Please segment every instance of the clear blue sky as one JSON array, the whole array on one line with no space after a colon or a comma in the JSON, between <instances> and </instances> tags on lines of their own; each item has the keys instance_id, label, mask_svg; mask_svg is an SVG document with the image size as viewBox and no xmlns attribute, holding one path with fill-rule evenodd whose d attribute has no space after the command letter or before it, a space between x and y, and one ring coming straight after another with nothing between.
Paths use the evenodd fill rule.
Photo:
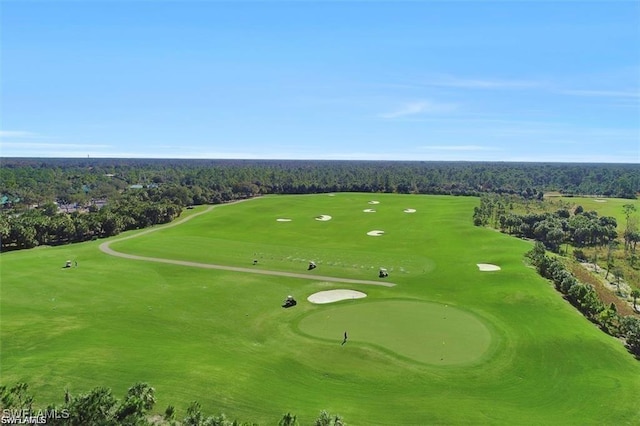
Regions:
<instances>
[{"instance_id":1,"label":"clear blue sky","mask_svg":"<svg viewBox=\"0 0 640 426\"><path fill-rule=\"evenodd\" d=\"M0 156L312 159L622 162L640 163L640 1L468 1L386 1L256 1L29 1L5 0L1 1L1 67Z\"/></svg>"}]
</instances>

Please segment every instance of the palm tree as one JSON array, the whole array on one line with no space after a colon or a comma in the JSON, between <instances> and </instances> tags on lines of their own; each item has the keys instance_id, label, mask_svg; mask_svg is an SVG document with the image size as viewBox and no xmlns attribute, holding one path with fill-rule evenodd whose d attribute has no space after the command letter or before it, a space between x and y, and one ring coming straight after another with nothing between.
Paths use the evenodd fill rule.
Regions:
<instances>
[{"instance_id":1,"label":"palm tree","mask_svg":"<svg viewBox=\"0 0 640 426\"><path fill-rule=\"evenodd\" d=\"M278 424L280 426L296 426L298 425L297 416L287 412L282 418Z\"/></svg>"},{"instance_id":2,"label":"palm tree","mask_svg":"<svg viewBox=\"0 0 640 426\"><path fill-rule=\"evenodd\" d=\"M344 421L340 415L335 415L329 414L326 410L322 410L320 415L315 421L314 426L345 426Z\"/></svg>"},{"instance_id":3,"label":"palm tree","mask_svg":"<svg viewBox=\"0 0 640 426\"><path fill-rule=\"evenodd\" d=\"M631 292L631 296L633 297L633 307L635 311L638 311L636 304L637 299L640 298L640 290L636 289L635 289Z\"/></svg>"},{"instance_id":4,"label":"palm tree","mask_svg":"<svg viewBox=\"0 0 640 426\"><path fill-rule=\"evenodd\" d=\"M617 295L621 295L620 287L620 283L624 277L624 272L622 268L618 266L613 269L613 272L617 289Z\"/></svg>"}]
</instances>

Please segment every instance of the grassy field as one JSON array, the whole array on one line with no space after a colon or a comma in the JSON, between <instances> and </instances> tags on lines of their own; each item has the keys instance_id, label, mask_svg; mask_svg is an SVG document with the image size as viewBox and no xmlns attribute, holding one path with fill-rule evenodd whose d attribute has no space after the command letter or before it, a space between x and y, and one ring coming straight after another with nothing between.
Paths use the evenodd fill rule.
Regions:
<instances>
[{"instance_id":1,"label":"grassy field","mask_svg":"<svg viewBox=\"0 0 640 426\"><path fill-rule=\"evenodd\" d=\"M171 403L181 417L190 401L199 400L208 414L223 412L232 418L272 425L287 411L298 414L301 424L310 424L322 409L341 414L351 425L398 424L639 424L640 365L619 342L600 331L557 295L552 286L523 264L523 255L531 244L472 224L471 215L479 199L467 197L407 196L384 194L327 194L308 196L273 196L218 207L183 224L110 244L117 251L149 257L300 273L311 279L263 275L117 258L99 251L100 241L53 248L46 247L1 255L0 324L2 384L28 381L39 403L62 402L65 387L75 394L99 386L110 386L120 396L136 381L146 381L157 389L158 413ZM316 291L345 288L364 291L367 298L314 306L305 299ZM319 275L376 281L379 267L388 268L393 287L340 283L312 278ZM299 300L297 307L283 310L280 304L289 293ZM479 272L477 262L500 265L501 271ZM79 262L77 268L61 268L67 259ZM384 230L382 237L367 236L370 230ZM319 266L311 272L305 269L311 259ZM344 330L349 332L349 341L341 346ZM321 215L331 215L330 221L314 220ZM188 213L201 213L205 206Z\"/></svg>"},{"instance_id":2,"label":"grassy field","mask_svg":"<svg viewBox=\"0 0 640 426\"><path fill-rule=\"evenodd\" d=\"M626 226L626 219L623 206L628 204L636 207L636 217L640 211L640 200L635 200L616 198L577 197L551 196L553 197L545 197L545 200L557 206L556 208L567 207L572 213L577 206L582 206L585 211L596 211L599 216L610 216L616 219L618 226L617 228L619 233L622 234Z\"/></svg>"}]
</instances>

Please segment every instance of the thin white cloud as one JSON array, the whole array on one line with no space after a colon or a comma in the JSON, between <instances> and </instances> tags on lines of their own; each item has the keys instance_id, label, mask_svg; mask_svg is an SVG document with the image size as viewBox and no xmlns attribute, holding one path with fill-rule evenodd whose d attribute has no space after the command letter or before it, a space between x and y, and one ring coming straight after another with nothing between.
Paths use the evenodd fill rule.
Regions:
<instances>
[{"instance_id":1,"label":"thin white cloud","mask_svg":"<svg viewBox=\"0 0 640 426\"><path fill-rule=\"evenodd\" d=\"M640 99L640 91L638 90L617 91L611 90L564 90L560 92L563 94L580 96L595 97L606 97L625 98Z\"/></svg>"},{"instance_id":2,"label":"thin white cloud","mask_svg":"<svg viewBox=\"0 0 640 426\"><path fill-rule=\"evenodd\" d=\"M32 132L24 131L16 131L4 130L0 130L0 138L32 138L38 136L38 135Z\"/></svg>"},{"instance_id":3,"label":"thin white cloud","mask_svg":"<svg viewBox=\"0 0 640 426\"><path fill-rule=\"evenodd\" d=\"M499 161L514 162L549 162L572 163L613 163L636 164L640 164L640 159L636 157L630 157L623 152L618 153L608 154L598 154L594 155L582 153L572 154L555 154L550 153L538 155L517 156L507 157Z\"/></svg>"},{"instance_id":4,"label":"thin white cloud","mask_svg":"<svg viewBox=\"0 0 640 426\"><path fill-rule=\"evenodd\" d=\"M446 75L442 76L435 76L429 77L423 84L428 86L445 87L465 88L474 89L523 89L543 86L544 84L538 81L524 80L490 79L462 78L450 75Z\"/></svg>"},{"instance_id":5,"label":"thin white cloud","mask_svg":"<svg viewBox=\"0 0 640 426\"><path fill-rule=\"evenodd\" d=\"M499 149L494 147L475 145L428 145L426 146L422 146L419 148L425 150L442 151L498 151Z\"/></svg>"},{"instance_id":6,"label":"thin white cloud","mask_svg":"<svg viewBox=\"0 0 640 426\"><path fill-rule=\"evenodd\" d=\"M81 148L109 148L111 145L97 144L83 144L61 143L45 143L23 142L0 142L0 147L5 148L30 148L34 149L38 148L49 149L58 149Z\"/></svg>"},{"instance_id":7,"label":"thin white cloud","mask_svg":"<svg viewBox=\"0 0 640 426\"><path fill-rule=\"evenodd\" d=\"M454 104L442 103L438 103L430 101L420 101L416 102L409 102L390 112L379 114L379 117L386 119L392 119L399 118L421 114L444 113L454 111L458 106Z\"/></svg>"}]
</instances>

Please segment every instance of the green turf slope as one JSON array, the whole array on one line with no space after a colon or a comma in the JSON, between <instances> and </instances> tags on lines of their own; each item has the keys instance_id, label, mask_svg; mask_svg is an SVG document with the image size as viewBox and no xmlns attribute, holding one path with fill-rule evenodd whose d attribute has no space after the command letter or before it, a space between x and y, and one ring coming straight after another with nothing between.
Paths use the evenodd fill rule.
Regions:
<instances>
[{"instance_id":1,"label":"green turf slope","mask_svg":"<svg viewBox=\"0 0 640 426\"><path fill-rule=\"evenodd\" d=\"M253 268L252 259L260 260L255 268L308 274L311 279L241 273L119 258L100 252L101 241L1 254L0 327L2 385L24 380L31 385L37 403L62 402L65 387L74 393L109 385L120 396L136 381L145 381L156 387L159 413L172 403L181 417L190 401L199 400L207 413L224 412L233 418L274 425L286 411L297 413L302 424L310 424L322 408L343 415L350 425L447 424L639 424L640 365L617 340L605 335L567 303L521 259L531 243L472 225L471 214L479 199L465 197L339 194L306 196L274 196L218 207L183 224L112 244L113 249L137 255ZM454 352L469 358L442 364L421 330L438 321L450 338L469 341ZM322 305L309 304L305 298L318 291L343 288L366 292L367 298ZM312 279L314 274L376 281L378 268L387 267L393 287L338 283ZM279 306L289 293L299 300L298 306L286 310ZM479 272L476 263L500 265L501 271ZM323 330L320 318L338 316L330 325L338 332ZM459 315L446 327L443 308ZM78 260L78 268L63 269L65 260ZM385 230L380 238L366 235L370 230ZM319 268L306 272L308 260L314 260ZM331 221L319 222L314 217L331 214ZM341 346L343 332L349 330L349 342ZM375 325L384 322L386 329L377 333Z\"/></svg>"}]
</instances>

